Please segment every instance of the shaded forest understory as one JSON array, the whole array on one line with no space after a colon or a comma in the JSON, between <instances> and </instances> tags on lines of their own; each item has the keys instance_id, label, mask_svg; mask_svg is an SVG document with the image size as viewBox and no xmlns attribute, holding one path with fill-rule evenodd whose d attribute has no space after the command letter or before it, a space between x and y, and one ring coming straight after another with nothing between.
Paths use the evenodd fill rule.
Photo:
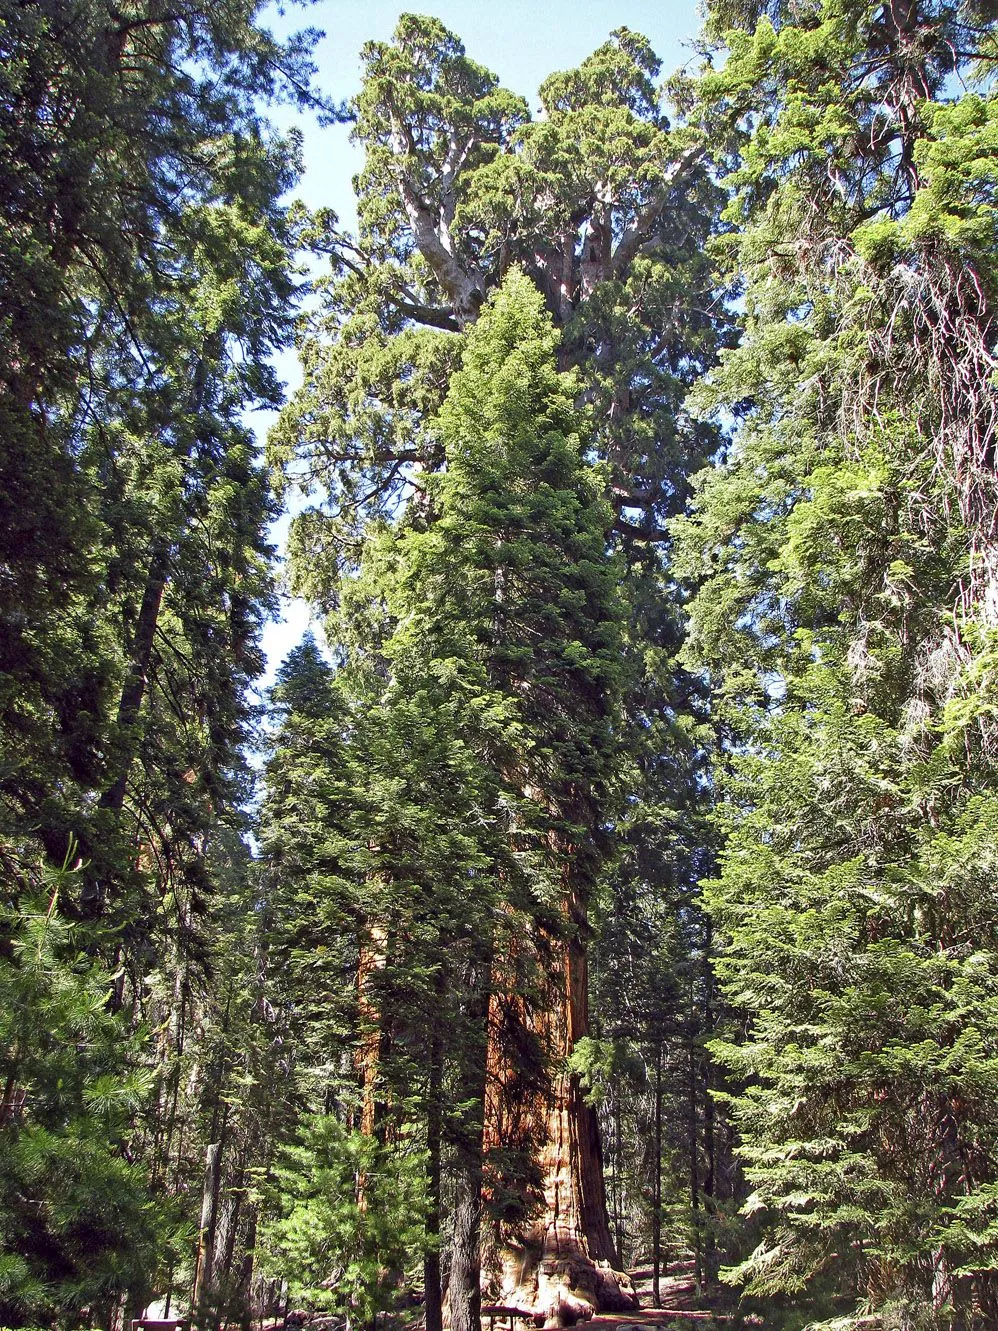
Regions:
<instances>
[{"instance_id":1,"label":"shaded forest understory","mask_svg":"<svg viewBox=\"0 0 998 1331\"><path fill-rule=\"evenodd\" d=\"M213 1331L321 1318L342 1331L542 1326L760 1326L775 1331L970 1331L998 1327L998 427L995 356L998 12L989 0L707 0L697 58L668 80L645 38L622 27L576 68L549 75L532 113L435 18L403 15L392 40L365 45L361 93L343 105L312 64L317 33L276 40L251 0L0 0L0 1327L122 1329L143 1313ZM265 118L276 102L350 125L363 154L356 233L294 201L302 141ZM311 604L315 625L261 695L261 628L276 611L278 581ZM286 400L273 356L296 345L303 385ZM287 559L268 544L269 525L291 507ZM281 409L265 442L246 425L257 408Z\"/></svg>"}]
</instances>

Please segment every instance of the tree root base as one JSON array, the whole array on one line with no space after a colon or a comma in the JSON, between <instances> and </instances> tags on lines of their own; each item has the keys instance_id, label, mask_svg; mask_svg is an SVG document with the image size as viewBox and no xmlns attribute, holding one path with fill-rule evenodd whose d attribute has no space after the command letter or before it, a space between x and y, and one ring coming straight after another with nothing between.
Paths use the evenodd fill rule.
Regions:
<instances>
[{"instance_id":1,"label":"tree root base","mask_svg":"<svg viewBox=\"0 0 998 1331\"><path fill-rule=\"evenodd\" d=\"M593 1260L581 1255L562 1257L545 1257L530 1270L521 1269L512 1287L505 1280L501 1300L504 1305L515 1308L544 1328L564 1328L588 1321L598 1312L629 1312L639 1308L638 1297L627 1274L614 1270L609 1262Z\"/></svg>"}]
</instances>

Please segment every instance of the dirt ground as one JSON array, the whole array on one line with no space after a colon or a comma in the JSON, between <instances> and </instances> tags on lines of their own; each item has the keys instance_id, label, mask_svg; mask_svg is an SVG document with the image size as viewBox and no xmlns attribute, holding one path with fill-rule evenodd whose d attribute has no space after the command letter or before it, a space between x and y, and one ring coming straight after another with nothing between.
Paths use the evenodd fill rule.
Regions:
<instances>
[{"instance_id":1,"label":"dirt ground","mask_svg":"<svg viewBox=\"0 0 998 1331\"><path fill-rule=\"evenodd\" d=\"M630 1272L642 1306L637 1312L625 1314L614 1313L599 1314L587 1325L597 1331L623 1331L627 1328L661 1328L665 1331L679 1331L683 1328L710 1328L727 1326L733 1320L732 1313L712 1308L710 1299L697 1295L692 1263L679 1262L669 1265L660 1281L661 1309L652 1307L652 1274L650 1268Z\"/></svg>"}]
</instances>

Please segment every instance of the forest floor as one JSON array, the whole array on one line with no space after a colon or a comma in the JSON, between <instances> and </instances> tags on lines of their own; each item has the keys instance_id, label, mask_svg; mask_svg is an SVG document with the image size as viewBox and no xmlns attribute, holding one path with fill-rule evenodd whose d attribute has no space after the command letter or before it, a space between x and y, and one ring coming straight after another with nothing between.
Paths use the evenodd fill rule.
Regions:
<instances>
[{"instance_id":1,"label":"forest floor","mask_svg":"<svg viewBox=\"0 0 998 1331\"><path fill-rule=\"evenodd\" d=\"M640 1299L641 1307L632 1313L601 1313L575 1331L657 1331L733 1331L735 1296L728 1289L716 1288L708 1292L697 1293L693 1260L679 1261L667 1264L660 1279L661 1308L654 1308L651 1267L628 1272ZM254 1326L264 1331L341 1331L345 1324L340 1318L302 1312L264 1320ZM736 1321L739 1327L760 1325L761 1319L750 1316ZM483 1319L483 1324L496 1329L506 1325L505 1321ZM523 1318L515 1321L518 1328L530 1327L529 1319ZM236 1331L231 1325L226 1331Z\"/></svg>"},{"instance_id":2,"label":"forest floor","mask_svg":"<svg viewBox=\"0 0 998 1331\"><path fill-rule=\"evenodd\" d=\"M661 1308L654 1308L652 1300L652 1273L650 1268L629 1272L641 1302L640 1310L629 1314L607 1313L597 1315L587 1326L597 1331L626 1331L630 1328L659 1328L663 1331L700 1328L727 1327L734 1319L730 1308L731 1296L726 1290L720 1300L712 1294L697 1294L693 1261L670 1263L660 1280ZM728 1303L729 1307L720 1307L719 1302Z\"/></svg>"}]
</instances>

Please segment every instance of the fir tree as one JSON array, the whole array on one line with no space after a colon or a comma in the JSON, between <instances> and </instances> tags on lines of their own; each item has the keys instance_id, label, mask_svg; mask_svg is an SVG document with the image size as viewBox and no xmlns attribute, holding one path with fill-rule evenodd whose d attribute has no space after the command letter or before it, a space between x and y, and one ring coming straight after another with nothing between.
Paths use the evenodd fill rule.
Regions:
<instances>
[{"instance_id":1,"label":"fir tree","mask_svg":"<svg viewBox=\"0 0 998 1331\"><path fill-rule=\"evenodd\" d=\"M515 272L484 305L433 428L447 463L399 525L372 533L360 574L343 584L338 627L345 662L340 676L351 701L355 786L345 802L353 834L360 945L361 1091L374 1099L368 1123L386 1151L401 1141L417 1086L429 1157L430 1251L439 1225L441 1164L453 1179L449 1297L454 1324L478 1323L482 1196L491 1199L492 1222L514 1236L551 1202L544 1194L552 1114L567 1133L594 1133L592 1113L561 1063L586 1031L584 951L589 897L606 849L606 815L617 748L620 615L616 565L606 549L610 510L599 498L598 477L584 462L572 378L556 371L557 335L534 286ZM571 1210L540 1248L557 1266L602 1208L601 1179L573 1173ZM595 1301L596 1289L576 1290L568 1269L539 1294L553 1304ZM526 1271L520 1297L538 1297L539 1270ZM440 1279L432 1260L427 1279Z\"/></svg>"},{"instance_id":2,"label":"fir tree","mask_svg":"<svg viewBox=\"0 0 998 1331\"><path fill-rule=\"evenodd\" d=\"M715 126L719 158L730 167L732 233L719 251L746 298L746 336L699 393L702 406L737 411L742 418L723 466L701 481L695 520L680 529L686 570L703 583L692 608L691 656L710 671L732 742L721 763L728 842L707 897L724 944L719 966L729 1002L744 1014L745 1036L717 1046L741 1088L728 1102L740 1134L761 1244L735 1274L759 1294L793 1294L802 1310L837 1312L846 1324L970 1326L993 1320L994 1045L989 1031L995 966L990 907L977 868L993 855L993 752L988 725L992 563L989 511L993 270L989 151L984 145L991 100L973 92L952 94L952 76L989 57L991 21L956 6L816 6L807 14L717 5L709 27L729 48L723 66L705 74L698 93Z\"/></svg>"},{"instance_id":3,"label":"fir tree","mask_svg":"<svg viewBox=\"0 0 998 1331\"><path fill-rule=\"evenodd\" d=\"M151 1078L140 1043L124 1019L107 1010L112 981L108 971L87 957L59 908L60 895L74 892L71 873L40 870L16 906L6 900L0 925L0 1278L0 1316L6 1326L77 1325L82 1315L102 1322L112 1317L121 1300L136 1310L147 1300L171 1240L179 1239L179 1214L157 1208L150 1199L148 1169L130 1157L131 1117L148 1095Z\"/></svg>"}]
</instances>

